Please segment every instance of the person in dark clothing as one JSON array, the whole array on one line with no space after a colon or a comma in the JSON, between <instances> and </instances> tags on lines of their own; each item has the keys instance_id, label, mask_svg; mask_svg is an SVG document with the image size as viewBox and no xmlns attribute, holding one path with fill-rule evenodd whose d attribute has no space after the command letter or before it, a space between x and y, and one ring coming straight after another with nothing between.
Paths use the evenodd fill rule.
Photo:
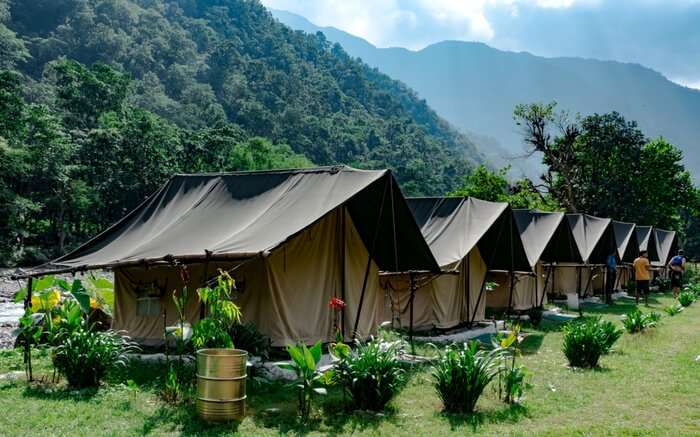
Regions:
<instances>
[{"instance_id":1,"label":"person in dark clothing","mask_svg":"<svg viewBox=\"0 0 700 437\"><path fill-rule=\"evenodd\" d=\"M683 285L683 275L685 272L686 265L686 261L683 250L679 250L677 255L673 257L670 261L668 265L670 278L674 296L677 298L680 293L680 290Z\"/></svg>"},{"instance_id":2,"label":"person in dark clothing","mask_svg":"<svg viewBox=\"0 0 700 437\"><path fill-rule=\"evenodd\" d=\"M607 275L606 280L606 287L605 300L608 304L612 303L612 295L614 291L615 287L615 283L617 278L617 256L615 252L614 252L607 256L606 263L606 271Z\"/></svg>"}]
</instances>

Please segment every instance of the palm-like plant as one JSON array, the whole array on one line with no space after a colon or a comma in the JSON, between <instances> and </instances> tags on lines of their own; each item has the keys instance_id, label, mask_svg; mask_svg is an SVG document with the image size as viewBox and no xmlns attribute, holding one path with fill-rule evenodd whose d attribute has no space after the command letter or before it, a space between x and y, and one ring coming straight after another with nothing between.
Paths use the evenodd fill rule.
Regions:
<instances>
[{"instance_id":1,"label":"palm-like plant","mask_svg":"<svg viewBox=\"0 0 700 437\"><path fill-rule=\"evenodd\" d=\"M326 389L322 386L325 382L324 374L318 370L318 365L321 359L322 345L320 340L315 345L309 348L304 344L286 346L286 349L292 361L291 363L284 362L276 363L278 367L296 372L297 380L294 384L298 390L298 410L302 420L306 421L310 415L312 402L312 398L313 394L327 395Z\"/></svg>"},{"instance_id":2,"label":"palm-like plant","mask_svg":"<svg viewBox=\"0 0 700 437\"><path fill-rule=\"evenodd\" d=\"M622 317L622 324L629 333L636 333L641 332L648 328L654 327L660 319L660 315L654 312L646 314L642 313L638 308L636 308Z\"/></svg>"},{"instance_id":3,"label":"palm-like plant","mask_svg":"<svg viewBox=\"0 0 700 437\"><path fill-rule=\"evenodd\" d=\"M564 336L563 351L570 365L574 367L589 368L597 367L600 357L604 354L608 353L615 341L619 338L620 334L617 329L612 326L611 322L602 322L599 317L585 320L571 322L564 326L563 330Z\"/></svg>"},{"instance_id":4,"label":"palm-like plant","mask_svg":"<svg viewBox=\"0 0 700 437\"><path fill-rule=\"evenodd\" d=\"M480 350L477 341L466 344L449 346L445 352L441 353L433 372L434 384L439 397L442 401L446 411L460 413L472 413L478 400L487 386L500 372L500 362L503 351L499 349L489 350Z\"/></svg>"}]
</instances>

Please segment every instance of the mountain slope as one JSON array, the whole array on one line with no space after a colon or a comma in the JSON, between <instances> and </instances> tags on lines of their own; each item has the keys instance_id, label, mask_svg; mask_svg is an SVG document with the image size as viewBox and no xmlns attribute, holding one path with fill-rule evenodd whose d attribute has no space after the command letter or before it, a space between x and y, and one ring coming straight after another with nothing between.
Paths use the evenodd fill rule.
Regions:
<instances>
[{"instance_id":1,"label":"mountain slope","mask_svg":"<svg viewBox=\"0 0 700 437\"><path fill-rule=\"evenodd\" d=\"M67 57L88 65L100 61L127 71L137 82L131 98L139 106L166 118L187 129L198 129L234 123L248 136L264 136L277 143L286 143L318 164L344 163L364 167L389 167L395 170L405 189L412 194L441 194L453 187L468 167L483 160L470 140L453 129L406 86L348 56L339 46L330 44L324 37L296 32L281 24L256 0L37 0L0 0L0 6L9 3L10 18L5 24L25 43L31 57L17 65L31 83L36 80L30 96L38 101L53 99L37 81L52 73L45 67L56 59Z\"/></svg>"},{"instance_id":2,"label":"mountain slope","mask_svg":"<svg viewBox=\"0 0 700 437\"><path fill-rule=\"evenodd\" d=\"M512 119L513 107L519 103L556 100L561 109L583 114L617 111L629 119L636 120L644 132L651 137L663 136L684 150L686 164L696 177L700 176L700 154L696 152L700 136L700 91L685 88L670 81L657 72L639 65L577 58L544 58L525 53L504 52L480 43L445 41L415 52L400 48L377 48L362 39L333 28L322 28L314 25L304 18L287 12L273 11L276 18L292 27L312 33L322 31L329 40L338 42L351 54L413 88L442 116L459 128L495 138L513 155L523 154L524 150L519 133Z\"/></svg>"}]
</instances>

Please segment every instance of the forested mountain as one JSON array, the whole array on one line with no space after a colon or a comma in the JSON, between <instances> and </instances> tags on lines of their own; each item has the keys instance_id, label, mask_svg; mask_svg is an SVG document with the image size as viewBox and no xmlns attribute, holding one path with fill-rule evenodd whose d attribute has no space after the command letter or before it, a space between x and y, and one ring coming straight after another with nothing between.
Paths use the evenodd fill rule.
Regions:
<instances>
[{"instance_id":1,"label":"forested mountain","mask_svg":"<svg viewBox=\"0 0 700 437\"><path fill-rule=\"evenodd\" d=\"M523 155L524 149L521 133L513 121L513 108L518 103L558 101L558 108L581 114L617 112L639 123L640 128L651 137L662 136L684 150L686 166L696 177L700 177L700 153L696 153L700 140L700 91L682 87L668 80L657 72L639 65L579 58L545 58L527 54L501 51L480 43L447 41L432 45L418 51L411 51L401 48L377 48L364 40L332 27L318 27L298 15L274 10L275 17L292 27L312 33L323 32L329 40L340 43L348 53L415 89L438 113L459 128L496 139L510 156ZM490 145L489 150L497 149L497 145Z\"/></svg>"},{"instance_id":2,"label":"forested mountain","mask_svg":"<svg viewBox=\"0 0 700 437\"><path fill-rule=\"evenodd\" d=\"M360 167L392 167L407 194L441 194L454 188L472 165L483 160L471 142L448 125L407 87L347 55L339 45L329 43L323 36L294 31L274 19L258 0L0 0L0 159L4 164L0 180L0 266L17 260L42 259L62 253L107 226L143 200L174 173L216 171L344 163Z\"/></svg>"}]
</instances>

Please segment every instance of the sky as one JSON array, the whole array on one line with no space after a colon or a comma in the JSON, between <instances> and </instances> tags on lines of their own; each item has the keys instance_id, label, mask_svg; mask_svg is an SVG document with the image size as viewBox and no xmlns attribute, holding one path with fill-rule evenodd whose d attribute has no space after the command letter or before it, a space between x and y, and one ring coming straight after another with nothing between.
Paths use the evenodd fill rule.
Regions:
<instances>
[{"instance_id":1,"label":"sky","mask_svg":"<svg viewBox=\"0 0 700 437\"><path fill-rule=\"evenodd\" d=\"M638 63L653 68L677 83L700 89L700 0L261 0L266 6L299 14L319 26L332 26L365 39L379 47L401 47L418 50L430 44L445 40L479 41L503 50L525 51L542 56L573 56Z\"/></svg>"}]
</instances>

